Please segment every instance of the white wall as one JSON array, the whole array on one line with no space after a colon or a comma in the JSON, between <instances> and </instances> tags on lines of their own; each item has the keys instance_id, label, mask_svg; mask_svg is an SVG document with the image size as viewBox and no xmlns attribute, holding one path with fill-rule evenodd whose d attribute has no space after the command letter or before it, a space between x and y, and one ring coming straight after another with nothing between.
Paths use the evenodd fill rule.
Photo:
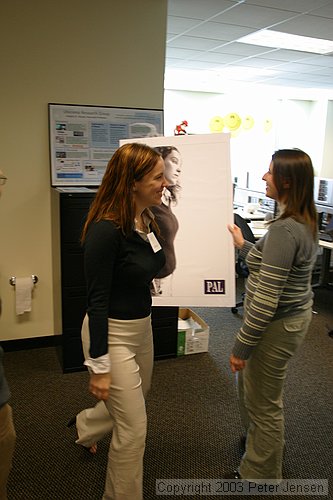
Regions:
<instances>
[{"instance_id":1,"label":"white wall","mask_svg":"<svg viewBox=\"0 0 333 500\"><path fill-rule=\"evenodd\" d=\"M233 177L237 177L239 186L245 187L248 178L248 187L255 190L263 190L263 184L261 177L267 170L272 154L276 149L294 147L305 150L312 158L316 174L320 175L323 166L324 142L327 159L332 153L333 136L332 135L333 117L327 113L327 100L309 101L305 100L276 98L271 95L259 92L255 95L244 92L240 95L191 92L172 90L166 90L164 99L165 107L165 135L172 135L175 127L184 119L188 121L187 133L210 133L210 122L213 117L219 116L223 118L230 113L237 113L244 123L246 117L251 116L254 121L254 126L249 130L245 130L242 126L231 136L231 164ZM271 129L266 128L271 122ZM226 126L223 131L228 132Z\"/></svg>"},{"instance_id":2,"label":"white wall","mask_svg":"<svg viewBox=\"0 0 333 500\"><path fill-rule=\"evenodd\" d=\"M1 277L0 286L3 305L3 312L0 322L0 339L5 340L47 336L59 333L60 317L55 297L59 296L59 280L53 273L53 252L59 252L58 248L52 248L51 193L49 172L48 103L85 104L156 108L163 109L163 95L167 0L97 0L93 2L89 0L35 0L31 2L12 0L2 4L0 22L0 39L2 51L0 107L1 167L8 179L0 203L0 222L1 234L0 257ZM40 279L34 291L32 313L17 317L15 313L15 289L7 283L11 276L26 276L37 274ZM154 57L150 57L153 48Z\"/></svg>"},{"instance_id":3,"label":"white wall","mask_svg":"<svg viewBox=\"0 0 333 500\"><path fill-rule=\"evenodd\" d=\"M333 180L333 101L328 101L327 111L326 128L324 138L325 138L324 143L323 159L322 168L320 174L321 177L332 178Z\"/></svg>"}]
</instances>

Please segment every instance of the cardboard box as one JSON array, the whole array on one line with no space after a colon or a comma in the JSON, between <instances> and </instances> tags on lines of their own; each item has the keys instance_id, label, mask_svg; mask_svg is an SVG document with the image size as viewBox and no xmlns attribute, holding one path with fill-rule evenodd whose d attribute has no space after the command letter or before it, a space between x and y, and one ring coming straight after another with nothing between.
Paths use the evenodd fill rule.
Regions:
<instances>
[{"instance_id":1,"label":"cardboard box","mask_svg":"<svg viewBox=\"0 0 333 500\"><path fill-rule=\"evenodd\" d=\"M209 326L195 312L190 309L184 308L179 308L179 317L181 320L192 319L197 325L197 327L184 329L178 327L177 348L177 356L206 352L208 351L209 341Z\"/></svg>"}]
</instances>

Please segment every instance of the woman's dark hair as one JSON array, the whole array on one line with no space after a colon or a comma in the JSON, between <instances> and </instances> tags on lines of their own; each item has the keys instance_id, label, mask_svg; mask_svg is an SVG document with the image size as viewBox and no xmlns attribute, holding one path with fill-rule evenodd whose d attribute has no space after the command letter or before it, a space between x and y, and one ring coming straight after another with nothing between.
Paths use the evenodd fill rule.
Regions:
<instances>
[{"instance_id":1,"label":"woman's dark hair","mask_svg":"<svg viewBox=\"0 0 333 500\"><path fill-rule=\"evenodd\" d=\"M169 156L173 151L176 151L180 156L180 153L178 149L174 146L159 146L154 148L158 153L162 156L163 160ZM168 185L167 189L170 193L171 195L171 199L174 204L177 204L178 199L181 188L180 184L179 183L177 179L177 183L173 185Z\"/></svg>"},{"instance_id":2,"label":"woman's dark hair","mask_svg":"<svg viewBox=\"0 0 333 500\"><path fill-rule=\"evenodd\" d=\"M128 236L133 229L135 214L135 207L133 197L133 191L134 183L141 180L145 175L152 171L161 156L158 152L144 144L134 143L130 143L122 146L117 149L108 163L101 184L91 205L88 214L82 233L81 242L84 241L89 226L93 221L108 220L112 220L121 229L124 234ZM152 220L151 224L153 229L159 231L156 223Z\"/></svg>"},{"instance_id":3,"label":"woman's dark hair","mask_svg":"<svg viewBox=\"0 0 333 500\"><path fill-rule=\"evenodd\" d=\"M309 225L315 239L317 236L318 228L317 223L318 219L313 196L314 188L314 172L311 159L308 154L301 150L297 149L282 149L277 151L272 155L273 171L273 179L279 198L283 204L283 210L278 217L280 219L291 217L298 221Z\"/></svg>"}]
</instances>

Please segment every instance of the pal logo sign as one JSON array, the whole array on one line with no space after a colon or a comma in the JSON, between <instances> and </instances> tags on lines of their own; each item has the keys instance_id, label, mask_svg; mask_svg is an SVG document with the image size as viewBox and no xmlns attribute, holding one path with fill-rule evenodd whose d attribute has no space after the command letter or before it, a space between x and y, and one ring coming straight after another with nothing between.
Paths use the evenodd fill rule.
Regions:
<instances>
[{"instance_id":1,"label":"pal logo sign","mask_svg":"<svg viewBox=\"0 0 333 500\"><path fill-rule=\"evenodd\" d=\"M204 293L207 294L225 294L225 280L204 280Z\"/></svg>"}]
</instances>

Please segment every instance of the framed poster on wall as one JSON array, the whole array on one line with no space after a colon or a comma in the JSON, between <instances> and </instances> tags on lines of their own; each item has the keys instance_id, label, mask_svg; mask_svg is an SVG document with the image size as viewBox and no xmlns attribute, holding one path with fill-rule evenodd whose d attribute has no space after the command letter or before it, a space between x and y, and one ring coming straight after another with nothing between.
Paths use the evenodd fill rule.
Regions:
<instances>
[{"instance_id":1,"label":"framed poster on wall","mask_svg":"<svg viewBox=\"0 0 333 500\"><path fill-rule=\"evenodd\" d=\"M114 152L118 148L120 139L132 139L146 137L155 137L163 135L163 111L154 109L124 108L107 106L73 105L48 103L49 117L51 183L52 187L68 186L99 186L108 162Z\"/></svg>"}]
</instances>

